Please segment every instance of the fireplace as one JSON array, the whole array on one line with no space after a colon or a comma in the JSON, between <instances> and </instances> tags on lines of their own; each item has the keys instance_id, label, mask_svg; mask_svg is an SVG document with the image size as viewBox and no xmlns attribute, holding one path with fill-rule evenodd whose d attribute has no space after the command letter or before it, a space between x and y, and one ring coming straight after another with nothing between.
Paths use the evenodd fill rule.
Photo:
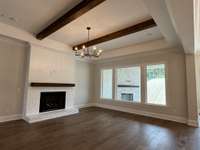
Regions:
<instances>
[{"instance_id":1,"label":"fireplace","mask_svg":"<svg viewBox=\"0 0 200 150\"><path fill-rule=\"evenodd\" d=\"M41 92L40 95L40 105L39 112L44 112L56 110L63 109L65 109L65 102L66 96L66 92L62 91L57 91L59 92Z\"/></svg>"},{"instance_id":2,"label":"fireplace","mask_svg":"<svg viewBox=\"0 0 200 150\"><path fill-rule=\"evenodd\" d=\"M28 122L29 123L33 123L41 121L60 117L67 116L78 113L79 111L78 109L74 107L74 101L75 87L74 89L75 84L71 83L53 83L35 82L31 82L30 87L29 86L26 94L27 94L25 98L25 103L23 115L24 120Z\"/></svg>"}]
</instances>

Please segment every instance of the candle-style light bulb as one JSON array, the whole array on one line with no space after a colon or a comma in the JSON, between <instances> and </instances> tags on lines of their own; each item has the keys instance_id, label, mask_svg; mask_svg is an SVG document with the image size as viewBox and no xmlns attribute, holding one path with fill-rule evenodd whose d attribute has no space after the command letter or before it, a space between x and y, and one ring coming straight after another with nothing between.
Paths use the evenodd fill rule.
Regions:
<instances>
[{"instance_id":1,"label":"candle-style light bulb","mask_svg":"<svg viewBox=\"0 0 200 150\"><path fill-rule=\"evenodd\" d=\"M78 51L78 47L75 47L75 51Z\"/></svg>"},{"instance_id":2,"label":"candle-style light bulb","mask_svg":"<svg viewBox=\"0 0 200 150\"><path fill-rule=\"evenodd\" d=\"M85 52L81 52L80 56L83 57L85 56L84 53Z\"/></svg>"},{"instance_id":3,"label":"candle-style light bulb","mask_svg":"<svg viewBox=\"0 0 200 150\"><path fill-rule=\"evenodd\" d=\"M82 49L85 49L87 47L84 45L83 44Z\"/></svg>"},{"instance_id":4,"label":"candle-style light bulb","mask_svg":"<svg viewBox=\"0 0 200 150\"><path fill-rule=\"evenodd\" d=\"M93 50L96 50L98 48L95 46L93 46Z\"/></svg>"}]
</instances>

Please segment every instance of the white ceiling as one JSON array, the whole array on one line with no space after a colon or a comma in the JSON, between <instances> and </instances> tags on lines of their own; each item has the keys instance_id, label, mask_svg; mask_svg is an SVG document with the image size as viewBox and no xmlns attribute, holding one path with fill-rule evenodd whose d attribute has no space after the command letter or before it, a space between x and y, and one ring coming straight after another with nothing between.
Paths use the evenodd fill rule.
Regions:
<instances>
[{"instance_id":1,"label":"white ceiling","mask_svg":"<svg viewBox=\"0 0 200 150\"><path fill-rule=\"evenodd\" d=\"M124 0L122 4L122 0L107 0L101 4L88 12L76 20L67 25L52 35L51 38L64 42L65 42L71 45L75 45L87 40L87 33L86 29L87 25L92 27L91 33L92 39L95 38L99 37L104 35L124 28L130 26L139 22L147 19L151 17L146 8L144 4L141 0Z\"/></svg>"},{"instance_id":2,"label":"white ceiling","mask_svg":"<svg viewBox=\"0 0 200 150\"><path fill-rule=\"evenodd\" d=\"M117 49L125 47L132 45L149 41L157 40L163 38L163 37L158 28L159 27L155 27L153 28L152 28L139 32L125 36L106 42L96 45L97 47L102 49L103 50L108 50Z\"/></svg>"},{"instance_id":3,"label":"white ceiling","mask_svg":"<svg viewBox=\"0 0 200 150\"><path fill-rule=\"evenodd\" d=\"M73 7L81 1L82 0L58 0L60 1L52 0L0 0L0 22L3 22L25 30L32 33L36 33L38 32L48 24ZM13 21L12 17L13 18L17 21Z\"/></svg>"},{"instance_id":4,"label":"white ceiling","mask_svg":"<svg viewBox=\"0 0 200 150\"><path fill-rule=\"evenodd\" d=\"M196 52L195 43L196 45L195 39L196 37L195 36L196 32L194 27L200 24L194 24L197 23L195 20L196 19L194 15L195 9L193 8L199 7L194 5L194 1L192 0L181 0L181 6L180 3L178 1L170 0L165 0L165 3L169 13L171 19L175 30L179 38L186 53L194 53L195 50Z\"/></svg>"},{"instance_id":5,"label":"white ceiling","mask_svg":"<svg viewBox=\"0 0 200 150\"><path fill-rule=\"evenodd\" d=\"M86 41L87 35L86 26L92 26L91 37L93 39L104 35L127 27L147 19L151 18L151 16L143 1L139 0L107 0L101 4L88 12L74 21L67 25L50 36L49 38L68 44L72 46ZM59 2L54 0L34 0L30 1L24 0L0 0L0 22L6 23L25 30L32 33L37 33L51 22L73 7L82 0L59 0ZM107 42L98 45L104 49L104 50L117 48L143 42L150 41L157 39L162 38L162 35L157 27L149 29ZM13 17L17 20L13 21L12 17Z\"/></svg>"},{"instance_id":6,"label":"white ceiling","mask_svg":"<svg viewBox=\"0 0 200 150\"><path fill-rule=\"evenodd\" d=\"M157 24L157 25L160 30L160 31L165 38L167 42L168 42L173 46L180 45L180 42L178 37L174 28L171 20L170 17L169 13L164 0L143 0L143 1L148 9L153 18Z\"/></svg>"}]
</instances>

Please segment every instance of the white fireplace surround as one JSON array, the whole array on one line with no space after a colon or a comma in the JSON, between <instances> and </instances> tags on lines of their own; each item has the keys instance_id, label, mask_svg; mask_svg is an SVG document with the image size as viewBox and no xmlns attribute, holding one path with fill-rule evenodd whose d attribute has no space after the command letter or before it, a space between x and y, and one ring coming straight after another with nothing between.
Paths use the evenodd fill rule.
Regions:
<instances>
[{"instance_id":1,"label":"white fireplace surround","mask_svg":"<svg viewBox=\"0 0 200 150\"><path fill-rule=\"evenodd\" d=\"M24 120L28 122L28 123L32 123L45 120L69 115L78 113L80 111L76 108L74 108L74 87L28 87L27 94L24 105ZM65 109L46 112L41 113L39 112L40 102L40 96L41 92L55 92L58 91L64 91L66 92Z\"/></svg>"},{"instance_id":2,"label":"white fireplace surround","mask_svg":"<svg viewBox=\"0 0 200 150\"><path fill-rule=\"evenodd\" d=\"M74 107L74 99L75 87L59 87L64 85L57 86L55 83L65 84L70 83L75 83L75 62L74 57L65 52L58 51L57 49L53 49L30 43L29 51L26 52L28 56L26 62L26 76L24 101L23 108L23 116L24 120L30 123L46 120L69 115L78 113L80 111ZM53 91L66 91L66 104L65 109L39 113L40 97L41 92L50 92ZM33 86L29 83L46 83L51 85Z\"/></svg>"}]
</instances>

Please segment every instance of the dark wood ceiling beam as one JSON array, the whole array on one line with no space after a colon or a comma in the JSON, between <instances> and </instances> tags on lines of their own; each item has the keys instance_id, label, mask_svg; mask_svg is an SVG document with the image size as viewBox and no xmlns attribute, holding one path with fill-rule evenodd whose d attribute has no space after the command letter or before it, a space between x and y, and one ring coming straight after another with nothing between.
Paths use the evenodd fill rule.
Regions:
<instances>
[{"instance_id":1,"label":"dark wood ceiling beam","mask_svg":"<svg viewBox=\"0 0 200 150\"><path fill-rule=\"evenodd\" d=\"M37 39L41 40L53 33L55 32L64 26L68 24L74 20L78 18L84 14L98 5L105 1L106 0L84 0L81 2L65 14L54 22L48 26L39 33L36 36Z\"/></svg>"},{"instance_id":2,"label":"dark wood ceiling beam","mask_svg":"<svg viewBox=\"0 0 200 150\"><path fill-rule=\"evenodd\" d=\"M150 20L147 20L143 22L139 23L129 27L113 33L108 34L99 38L92 40L91 40L88 42L86 42L73 46L73 49L74 51L76 46L79 50L84 44L87 47L99 44L105 42L118 38L134 33L144 30L151 28L156 26L156 24L153 19L148 19Z\"/></svg>"}]
</instances>

